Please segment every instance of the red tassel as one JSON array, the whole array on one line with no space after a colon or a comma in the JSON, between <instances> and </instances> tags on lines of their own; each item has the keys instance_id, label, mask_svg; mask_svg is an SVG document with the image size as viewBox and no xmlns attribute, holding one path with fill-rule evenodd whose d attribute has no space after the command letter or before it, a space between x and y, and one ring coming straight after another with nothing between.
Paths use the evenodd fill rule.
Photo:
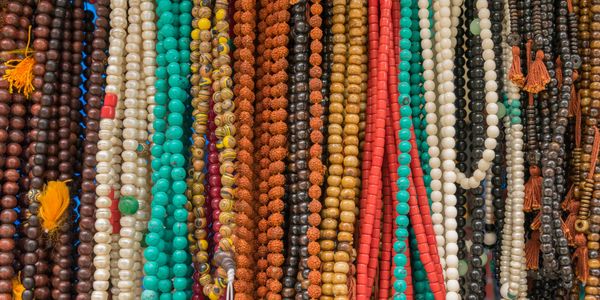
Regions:
<instances>
[{"instance_id":1,"label":"red tassel","mask_svg":"<svg viewBox=\"0 0 600 300\"><path fill-rule=\"evenodd\" d=\"M533 210L537 210L541 208L541 192L542 179L539 167L534 165L529 168L530 173L530 177L528 181L525 185L524 207L524 212L529 212Z\"/></svg>"},{"instance_id":2,"label":"red tassel","mask_svg":"<svg viewBox=\"0 0 600 300\"><path fill-rule=\"evenodd\" d=\"M525 247L526 262L526 266L528 270L537 270L539 267L539 262L540 244L539 237L540 235L538 230L532 232L530 239L526 242Z\"/></svg>"},{"instance_id":3,"label":"red tassel","mask_svg":"<svg viewBox=\"0 0 600 300\"><path fill-rule=\"evenodd\" d=\"M544 90L546 85L550 80L550 76L543 61L544 56L544 52L541 50L537 50L536 55L535 61L530 65L526 79L526 84L523 89L528 92L536 94Z\"/></svg>"},{"instance_id":4,"label":"red tassel","mask_svg":"<svg viewBox=\"0 0 600 300\"><path fill-rule=\"evenodd\" d=\"M576 235L575 242L577 248L573 255L573 262L576 266L575 271L577 278L581 281L585 283L587 280L589 273L588 274L589 269L588 264L588 254L589 256L587 245L587 239L583 233L579 233Z\"/></svg>"},{"instance_id":5,"label":"red tassel","mask_svg":"<svg viewBox=\"0 0 600 300\"><path fill-rule=\"evenodd\" d=\"M512 46L512 64L508 75L510 80L515 84L520 87L523 87L525 80L524 76L522 72L521 67L520 48L517 46Z\"/></svg>"},{"instance_id":6,"label":"red tassel","mask_svg":"<svg viewBox=\"0 0 600 300\"><path fill-rule=\"evenodd\" d=\"M573 212L569 210L569 208L574 199L574 186L575 185L571 184L569 189L566 195L564 200L561 205L561 208L566 211Z\"/></svg>"}]
</instances>

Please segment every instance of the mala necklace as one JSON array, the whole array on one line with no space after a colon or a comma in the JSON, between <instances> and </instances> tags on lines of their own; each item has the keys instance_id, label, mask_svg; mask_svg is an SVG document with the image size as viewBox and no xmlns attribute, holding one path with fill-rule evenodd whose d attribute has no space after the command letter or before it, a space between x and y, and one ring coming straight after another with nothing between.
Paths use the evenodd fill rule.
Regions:
<instances>
[{"instance_id":1,"label":"mala necklace","mask_svg":"<svg viewBox=\"0 0 600 300\"><path fill-rule=\"evenodd\" d=\"M16 209L18 202L18 196L23 192L20 188L19 181L20 177L19 170L22 166L23 143L26 137L23 130L26 125L25 116L27 112L25 104L31 93L32 85L31 71L28 71L27 86L15 88L16 82L20 76L18 68L24 64L32 65L35 60L29 55L31 36L31 20L33 13L30 1L3 3L0 18L3 22L3 35L1 51L7 51L0 56L5 61L2 71L2 78L0 90L3 99L0 111L0 126L1 151L3 158L1 163L3 179L2 188L3 193L1 205L2 211L2 223L0 233L0 268L2 272L0 279L0 294L4 297L18 296L16 290L23 290L20 279L14 269L16 243L13 237L16 232L15 222L18 218ZM24 54L18 56L13 54L16 49L25 49Z\"/></svg>"},{"instance_id":2,"label":"mala necklace","mask_svg":"<svg viewBox=\"0 0 600 300\"><path fill-rule=\"evenodd\" d=\"M258 110L263 116L261 122L261 134L259 138L261 143L260 166L259 200L261 205L258 210L260 218L258 241L267 248L258 248L259 259L258 264L259 270L266 273L259 273L258 284L259 282L258 296L270 298L279 297L283 287L281 280L283 276L282 266L285 260L283 253L284 247L283 241L284 231L282 227L284 220L283 212L284 206L283 198L285 194L285 167L284 160L287 155L287 127L286 123L288 102L285 96L288 90L287 83L287 73L288 63L286 59L288 52L286 46L288 42L289 27L288 22L290 18L288 1L280 0L274 2L261 2L262 6L258 16L264 20L264 25L259 24L259 45L264 32L264 49L259 49L259 54L263 51L262 69L264 78L263 87L257 86L258 89L264 88L263 93L257 97L262 103Z\"/></svg>"},{"instance_id":3,"label":"mala necklace","mask_svg":"<svg viewBox=\"0 0 600 300\"><path fill-rule=\"evenodd\" d=\"M212 282L209 260L209 243L208 239L209 211L207 204L209 190L207 184L205 187L205 152L210 93L210 89L212 78L212 42L211 23L212 9L202 1L196 1L192 10L193 19L192 24L193 30L191 34L192 41L190 45L191 53L190 57L192 74L190 79L192 100L191 104L193 109L192 114L194 121L192 127L193 131L192 136L190 172L188 179L188 191L191 201L193 221L194 226L188 229L190 239L190 250L194 264L194 282L192 287L194 300L203 299L203 288Z\"/></svg>"},{"instance_id":4,"label":"mala necklace","mask_svg":"<svg viewBox=\"0 0 600 300\"><path fill-rule=\"evenodd\" d=\"M158 30L156 86L153 129L154 128L152 153L153 183L152 191L153 197L151 218L148 224L149 233L146 237L147 247L144 252L146 273L142 298L157 298L161 295L170 294L175 299L185 299L190 291L191 283L189 279L191 275L190 258L186 250L188 247L186 222L188 214L184 206L188 201L184 194L187 186L185 182L186 175L185 166L183 130L183 115L186 109L189 68L189 60L190 54L188 49L192 18L191 13L192 5L191 1L171 2L167 0L157 2L156 14L160 17L157 23ZM154 271L149 273L148 269Z\"/></svg>"},{"instance_id":5,"label":"mala necklace","mask_svg":"<svg viewBox=\"0 0 600 300\"><path fill-rule=\"evenodd\" d=\"M307 270L306 263L307 255L307 246L308 214L306 214L308 206L308 173L307 169L308 147L308 104L309 100L308 81L308 36L309 26L306 21L307 15L307 1L301 0L290 7L291 13L291 28L290 35L292 42L290 60L292 64L290 71L289 102L288 111L289 127L288 138L289 142L288 153L288 177L286 183L290 192L288 200L292 203L289 209L290 217L290 224L288 228L288 244L286 261L284 265L284 272L282 296L285 299L293 299L298 291L302 290L302 279L307 277L303 270ZM295 282L297 277L300 282Z\"/></svg>"},{"instance_id":6,"label":"mala necklace","mask_svg":"<svg viewBox=\"0 0 600 300\"><path fill-rule=\"evenodd\" d=\"M89 10L85 11L86 17L85 56L86 74L84 101L86 101L85 111L86 115L85 124L85 139L83 143L82 175L79 212L80 216L79 223L79 240L77 265L78 265L76 290L78 299L91 299L93 287L93 251L95 227L96 197L96 185L94 181L96 176L96 164L97 144L99 140L99 123L103 92L106 54L105 49L108 43L108 1L103 0L95 2L96 18L95 27L92 21L93 15Z\"/></svg>"},{"instance_id":7,"label":"mala necklace","mask_svg":"<svg viewBox=\"0 0 600 300\"><path fill-rule=\"evenodd\" d=\"M32 86L31 78L28 78L28 82L26 87L15 88L15 82L21 75L14 73L19 71L19 66L25 63L32 65L35 61L29 56L31 36L30 24L33 13L30 2L14 2L3 3L0 18L3 22L3 38L1 44L1 59L5 62L2 68L2 79L0 89L2 100L0 108L0 139L2 158L0 163L3 180L2 185L3 194L1 203L2 213L2 223L0 233L0 270L2 270L0 278L0 295L6 299L16 295L16 291L23 288L14 267L15 255L14 251L16 244L13 238L16 232L15 222L18 218L16 209L18 201L17 197L23 192L20 188L19 181L20 177L19 170L22 166L23 143L26 137L23 131L26 125L25 117L27 110L25 104L30 95ZM16 49L25 49L24 53L20 55L13 54ZM29 72L29 76L33 75Z\"/></svg>"},{"instance_id":8,"label":"mala necklace","mask_svg":"<svg viewBox=\"0 0 600 300\"><path fill-rule=\"evenodd\" d=\"M253 299L255 292L255 263L254 256L256 252L255 238L256 220L254 196L254 161L253 156L255 149L253 144L254 108L255 53L256 5L256 0L236 0L235 5L236 11L234 15L235 24L234 29L234 43L236 47L234 54L234 81L235 107L237 135L236 133L238 163L236 167L237 201L235 206L236 220L234 246L236 250L235 260L236 266L234 289L238 298L243 299Z\"/></svg>"}]
</instances>

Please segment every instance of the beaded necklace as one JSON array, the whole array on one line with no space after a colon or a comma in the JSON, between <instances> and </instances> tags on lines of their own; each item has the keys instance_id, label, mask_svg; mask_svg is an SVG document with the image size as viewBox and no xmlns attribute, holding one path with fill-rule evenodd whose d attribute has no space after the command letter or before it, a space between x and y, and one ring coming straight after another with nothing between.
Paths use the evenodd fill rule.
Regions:
<instances>
[{"instance_id":1,"label":"beaded necklace","mask_svg":"<svg viewBox=\"0 0 600 300\"><path fill-rule=\"evenodd\" d=\"M237 155L238 161L236 171L238 175L237 180L237 194L238 200L235 207L236 215L236 223L234 244L236 251L235 261L236 265L236 280L233 285L237 296L251 299L255 296L254 257L256 251L255 238L256 220L254 196L254 166L253 154L255 150L253 143L254 136L253 132L254 120L254 102L255 98L254 87L255 72L254 65L255 61L254 57L255 51L254 41L256 37L254 31L256 27L256 1L239 0L235 2L236 11L234 15L235 24L234 29L236 49L234 55L236 62L233 67L237 70L234 75L235 86L234 90L235 96L236 120L238 151Z\"/></svg>"},{"instance_id":2,"label":"beaded necklace","mask_svg":"<svg viewBox=\"0 0 600 300\"><path fill-rule=\"evenodd\" d=\"M311 200L308 204L308 209L310 213L308 216L308 223L309 227L306 233L308 241L307 248L306 267L308 271L305 279L309 282L302 282L302 296L306 295L310 298L318 298L321 294L321 275L320 271L321 263L321 259L319 258L320 248L318 241L320 235L319 228L321 218L319 214L322 206L320 200L322 193L321 186L324 180L324 168L321 158L323 154L322 146L324 137L323 131L324 127L322 102L324 98L322 88L326 85L320 80L324 75L321 69L323 45L321 41L323 37L322 22L321 14L323 13L323 8L319 0L312 0L310 6L309 22L310 28L309 36L311 40L310 48L311 50L309 61L311 68L309 72L310 77L309 84L310 116L309 120L310 132L310 144L308 166L309 172L309 179L310 185L308 189L308 196Z\"/></svg>"},{"instance_id":3,"label":"beaded necklace","mask_svg":"<svg viewBox=\"0 0 600 300\"><path fill-rule=\"evenodd\" d=\"M309 28L306 22L307 14L307 1L301 0L290 7L291 16L290 37L292 41L289 61L291 65L289 74L290 78L288 114L288 162L288 177L286 181L288 194L290 220L288 228L286 259L283 268L284 275L282 295L283 299L294 299L297 290L301 290L301 283L296 281L296 277L301 280L304 276L302 272L307 268L301 261L307 257L301 257L301 253L307 253L307 238L305 238L308 227L307 220L308 196L308 174L307 170L308 146L308 52L308 32Z\"/></svg>"},{"instance_id":4,"label":"beaded necklace","mask_svg":"<svg viewBox=\"0 0 600 300\"><path fill-rule=\"evenodd\" d=\"M95 188L96 164L97 144L99 140L99 125L102 102L104 79L101 75L105 72L106 48L108 40L108 1L96 1L95 8L97 17L95 23L92 24L93 14L90 10L85 11L86 30L85 41L85 54L86 76L85 85L86 93L84 94L86 119L85 124L85 139L83 143L83 168L81 173L82 179L81 185L79 213L79 241L78 250L79 256L77 260L78 268L76 289L78 293L78 299L89 299L93 290L93 256L94 234L96 230L94 226L96 208L95 204L96 198Z\"/></svg>"},{"instance_id":5,"label":"beaded necklace","mask_svg":"<svg viewBox=\"0 0 600 300\"><path fill-rule=\"evenodd\" d=\"M288 52L286 46L290 29L288 23L290 16L288 11L289 1L279 0L271 3L262 2L263 6L259 13L265 21L264 25L259 24L259 32L264 29L265 35L264 59L261 64L266 76L264 80L265 89L262 100L262 106L260 110L263 115L260 139L262 144L261 151L260 168L259 199L261 203L260 212L259 230L265 234L258 241L267 246L260 252L259 269L267 271L259 281L259 285L264 285L266 289L258 289L258 296L270 298L279 296L283 287L281 281L283 274L282 266L285 259L283 253L284 247L283 243L284 231L282 227L284 220L283 212L284 208L285 182L285 165L283 161L287 155L287 127L286 123L288 102L285 96L288 89L286 82L288 63L286 59Z\"/></svg>"},{"instance_id":6,"label":"beaded necklace","mask_svg":"<svg viewBox=\"0 0 600 300\"><path fill-rule=\"evenodd\" d=\"M202 1L196 1L192 10L194 18L192 22L193 30L191 34L192 40L190 46L191 69L192 73L190 80L192 86L191 91L194 122L193 123L192 144L190 150L192 158L190 167L192 171L188 179L188 192L191 196L191 206L195 220L193 228L188 229L193 242L189 245L195 268L192 299L202 299L203 293L203 287L211 283L211 270L209 262L209 238L208 228L210 217L207 202L209 198L209 185L205 185L205 152L209 105L210 92L210 85L212 78L212 43L211 22L212 10L210 4Z\"/></svg>"},{"instance_id":7,"label":"beaded necklace","mask_svg":"<svg viewBox=\"0 0 600 300\"><path fill-rule=\"evenodd\" d=\"M186 250L188 247L186 222L188 214L184 206L188 201L184 194L187 186L185 182L186 175L185 166L183 131L183 114L186 109L189 67L189 37L191 33L191 17L192 2L185 0L176 3L166 0L157 2L156 13L159 17L157 24L158 28L157 58L156 87L153 129L154 129L152 152L153 184L152 191L153 197L151 218L148 224L149 233L146 237L147 248L143 251L146 261L144 268L147 273L144 278L142 298L155 298L170 293L174 299L185 299L190 291L192 271L189 265L191 260ZM154 272L148 274L149 266Z\"/></svg>"},{"instance_id":8,"label":"beaded necklace","mask_svg":"<svg viewBox=\"0 0 600 300\"><path fill-rule=\"evenodd\" d=\"M2 67L2 79L0 83L0 90L2 97L2 104L0 110L0 134L2 158L0 165L3 180L2 187L3 192L1 205L3 218L0 233L0 268L2 272L0 279L0 296L7 298L12 298L17 290L22 288L21 279L15 269L15 249L17 245L14 237L17 231L15 223L19 218L16 208L18 204L18 197L24 192L19 184L20 172L24 165L22 161L23 157L26 137L24 131L26 124L25 117L27 113L26 102L31 95L32 81L28 82L28 87L15 88L14 80L18 66L24 62L35 63L29 53L30 49L31 33L31 22L33 11L31 1L15 2L3 2L0 17L3 23L2 46L3 52L0 57L4 63ZM16 49L25 49L25 54L15 55ZM32 249L26 249L29 253Z\"/></svg>"}]
</instances>

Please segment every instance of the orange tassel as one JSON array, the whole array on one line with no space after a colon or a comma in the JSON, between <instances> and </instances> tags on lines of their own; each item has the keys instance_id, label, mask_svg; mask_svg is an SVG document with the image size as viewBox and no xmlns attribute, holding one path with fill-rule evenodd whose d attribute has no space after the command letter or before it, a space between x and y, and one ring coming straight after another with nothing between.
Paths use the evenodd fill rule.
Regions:
<instances>
[{"instance_id":1,"label":"orange tassel","mask_svg":"<svg viewBox=\"0 0 600 300\"><path fill-rule=\"evenodd\" d=\"M516 85L520 87L523 87L525 80L524 76L522 72L521 67L520 48L517 46L512 46L512 64L508 75L510 80Z\"/></svg>"},{"instance_id":2,"label":"orange tassel","mask_svg":"<svg viewBox=\"0 0 600 300\"><path fill-rule=\"evenodd\" d=\"M530 228L535 231L539 229L541 225L541 210L534 218L531 224L530 223Z\"/></svg>"},{"instance_id":3,"label":"orange tassel","mask_svg":"<svg viewBox=\"0 0 600 300\"><path fill-rule=\"evenodd\" d=\"M574 199L574 186L575 185L571 184L569 189L567 193L563 202L562 201L561 207L563 210L571 212L569 209L570 206Z\"/></svg>"},{"instance_id":4,"label":"orange tassel","mask_svg":"<svg viewBox=\"0 0 600 300\"><path fill-rule=\"evenodd\" d=\"M537 270L539 267L539 256L540 250L539 231L536 230L532 232L530 239L526 242L525 247L526 262L526 266L528 270Z\"/></svg>"},{"instance_id":5,"label":"orange tassel","mask_svg":"<svg viewBox=\"0 0 600 300\"><path fill-rule=\"evenodd\" d=\"M4 64L7 68L2 78L8 82L9 86L9 92L12 93L14 89L28 97L34 91L34 87L32 82L34 78L33 71L33 67L35 64L35 60L29 53L29 46L31 38L31 26L29 26L29 37L26 48L23 50L16 50L12 52L17 53L23 52L24 58L22 59L12 59L5 62Z\"/></svg>"},{"instance_id":6,"label":"orange tassel","mask_svg":"<svg viewBox=\"0 0 600 300\"><path fill-rule=\"evenodd\" d=\"M526 83L523 89L528 92L536 94L544 90L546 85L550 80L550 76L543 61L544 56L544 52L541 50L537 50L536 55L535 61L530 65L526 79Z\"/></svg>"},{"instance_id":7,"label":"orange tassel","mask_svg":"<svg viewBox=\"0 0 600 300\"><path fill-rule=\"evenodd\" d=\"M577 218L577 213L575 212L576 213L571 212L567 217L564 223L563 224L563 229L565 236L566 237L568 241L570 246L574 246L575 244L575 236L576 232L575 227L575 222Z\"/></svg>"},{"instance_id":8,"label":"orange tassel","mask_svg":"<svg viewBox=\"0 0 600 300\"><path fill-rule=\"evenodd\" d=\"M530 166L530 177L528 181L525 185L524 207L524 211L527 212L540 209L541 205L541 191L542 179L539 167L535 166Z\"/></svg>"},{"instance_id":9,"label":"orange tassel","mask_svg":"<svg viewBox=\"0 0 600 300\"><path fill-rule=\"evenodd\" d=\"M40 206L39 215L42 220L42 227L47 231L51 233L55 231L61 223L70 203L70 194L66 182L62 181L50 181L39 197Z\"/></svg>"},{"instance_id":10,"label":"orange tassel","mask_svg":"<svg viewBox=\"0 0 600 300\"><path fill-rule=\"evenodd\" d=\"M587 280L589 274L588 271L589 267L588 266L588 254L589 256L587 245L587 239L583 233L579 233L576 235L575 242L577 248L573 255L573 262L576 266L575 271L577 278L581 281L585 283Z\"/></svg>"},{"instance_id":11,"label":"orange tassel","mask_svg":"<svg viewBox=\"0 0 600 300\"><path fill-rule=\"evenodd\" d=\"M560 89L562 85L563 80L562 63L562 62L559 55L556 60L556 66L555 68L556 76L558 83L558 88Z\"/></svg>"},{"instance_id":12,"label":"orange tassel","mask_svg":"<svg viewBox=\"0 0 600 300\"><path fill-rule=\"evenodd\" d=\"M22 295L25 290L25 289L20 280L20 275L18 274L12 278L12 292L13 300L20 300L22 299Z\"/></svg>"}]
</instances>

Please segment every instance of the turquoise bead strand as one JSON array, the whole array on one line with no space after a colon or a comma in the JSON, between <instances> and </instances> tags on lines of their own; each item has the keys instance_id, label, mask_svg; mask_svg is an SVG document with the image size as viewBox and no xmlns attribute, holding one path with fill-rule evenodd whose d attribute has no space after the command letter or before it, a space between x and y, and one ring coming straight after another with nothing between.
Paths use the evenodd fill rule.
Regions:
<instances>
[{"instance_id":1,"label":"turquoise bead strand","mask_svg":"<svg viewBox=\"0 0 600 300\"><path fill-rule=\"evenodd\" d=\"M151 206L151 219L148 224L149 231L145 239L148 246L144 252L146 258L143 299L178 300L191 298L191 258L188 252L187 229L187 219L188 213L185 207L187 200L185 193L187 188L186 179L186 146L187 142L184 133L184 116L189 106L189 96L187 92L189 88L190 58L189 48L191 27L191 1L174 2L167 0L160 0L157 4L156 12L159 17L157 24L158 30L156 84L155 106L154 113L156 118L153 124L155 131L152 140L152 176L153 184L152 188L153 200Z\"/></svg>"}]
</instances>

